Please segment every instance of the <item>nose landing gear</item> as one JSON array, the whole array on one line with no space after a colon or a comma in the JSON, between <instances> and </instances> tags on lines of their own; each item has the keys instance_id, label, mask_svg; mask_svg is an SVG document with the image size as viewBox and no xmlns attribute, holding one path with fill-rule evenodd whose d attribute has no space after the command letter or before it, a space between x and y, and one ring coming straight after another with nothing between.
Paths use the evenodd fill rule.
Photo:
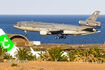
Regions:
<instances>
[{"instance_id":1,"label":"nose landing gear","mask_svg":"<svg viewBox=\"0 0 105 70\"><path fill-rule=\"evenodd\" d=\"M23 31L25 32L25 37L27 35L27 31Z\"/></svg>"}]
</instances>

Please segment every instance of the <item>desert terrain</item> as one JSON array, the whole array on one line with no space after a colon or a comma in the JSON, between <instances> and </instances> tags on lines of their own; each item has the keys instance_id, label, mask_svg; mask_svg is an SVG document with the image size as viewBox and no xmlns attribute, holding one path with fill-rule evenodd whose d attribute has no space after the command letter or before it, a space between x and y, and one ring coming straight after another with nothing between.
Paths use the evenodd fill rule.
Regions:
<instances>
[{"instance_id":1,"label":"desert terrain","mask_svg":"<svg viewBox=\"0 0 105 70\"><path fill-rule=\"evenodd\" d=\"M38 60L36 61L30 61L26 63L15 63L13 64L18 64L15 66L11 66L13 63L5 62L7 63L4 62L0 63L0 70L105 70L105 63L85 63L71 62L62 62L48 61L44 61ZM39 46L33 46L34 50L41 50L45 49L46 50L52 47L56 47L54 46L61 47L63 49L70 49L74 48L74 49L82 47L90 47L88 48L93 47L97 47L104 48L105 50L104 46L105 48L105 45L103 44L77 44L79 45L73 44L50 44L52 43L48 44L44 43Z\"/></svg>"},{"instance_id":2,"label":"desert terrain","mask_svg":"<svg viewBox=\"0 0 105 70\"><path fill-rule=\"evenodd\" d=\"M44 61L29 61L31 62L23 63L17 63L16 62L17 66L11 66L12 63L0 63L0 70L105 70L105 63L101 64L102 63L84 63L70 62L58 62Z\"/></svg>"},{"instance_id":3,"label":"desert terrain","mask_svg":"<svg viewBox=\"0 0 105 70\"><path fill-rule=\"evenodd\" d=\"M44 51L56 46L59 47L60 47L65 50L69 50L67 51L74 49L89 49L91 47L99 47L101 49L105 49L105 43L103 44L97 44L99 43L95 44L66 44L52 43L41 43L41 45L37 46L30 46L36 51ZM30 48L28 47L23 47L24 48ZM22 47L21 47L21 48L22 48Z\"/></svg>"}]
</instances>

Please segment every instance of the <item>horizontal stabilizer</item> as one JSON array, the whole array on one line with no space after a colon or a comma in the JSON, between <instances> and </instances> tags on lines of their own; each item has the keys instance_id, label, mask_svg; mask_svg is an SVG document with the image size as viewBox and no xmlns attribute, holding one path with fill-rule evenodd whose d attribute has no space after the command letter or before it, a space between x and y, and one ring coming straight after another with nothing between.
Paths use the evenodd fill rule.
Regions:
<instances>
[{"instance_id":1,"label":"horizontal stabilizer","mask_svg":"<svg viewBox=\"0 0 105 70\"><path fill-rule=\"evenodd\" d=\"M102 31L98 31L96 32L90 32L85 34L81 34L81 35L85 35L89 34L98 33Z\"/></svg>"}]
</instances>

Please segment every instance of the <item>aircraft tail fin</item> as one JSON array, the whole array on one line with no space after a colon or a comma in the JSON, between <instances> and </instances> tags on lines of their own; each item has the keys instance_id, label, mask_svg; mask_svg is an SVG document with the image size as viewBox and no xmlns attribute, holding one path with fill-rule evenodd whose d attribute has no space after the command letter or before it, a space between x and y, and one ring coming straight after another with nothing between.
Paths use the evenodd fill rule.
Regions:
<instances>
[{"instance_id":1,"label":"aircraft tail fin","mask_svg":"<svg viewBox=\"0 0 105 70\"><path fill-rule=\"evenodd\" d=\"M7 53L8 53L14 57L16 50L17 52L18 47L16 47L13 43L5 33L1 28L0 31L0 47L3 47L3 49L7 49Z\"/></svg>"},{"instance_id":2,"label":"aircraft tail fin","mask_svg":"<svg viewBox=\"0 0 105 70\"><path fill-rule=\"evenodd\" d=\"M88 21L92 22L96 21L97 18L100 12L101 11L95 11L90 17L85 20L85 21L90 22Z\"/></svg>"}]
</instances>

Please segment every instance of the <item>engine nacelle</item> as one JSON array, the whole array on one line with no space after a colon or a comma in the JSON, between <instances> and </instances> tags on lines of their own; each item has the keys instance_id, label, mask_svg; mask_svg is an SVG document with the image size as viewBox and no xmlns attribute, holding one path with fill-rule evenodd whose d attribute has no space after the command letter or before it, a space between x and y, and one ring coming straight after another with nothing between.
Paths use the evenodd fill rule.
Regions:
<instances>
[{"instance_id":1,"label":"engine nacelle","mask_svg":"<svg viewBox=\"0 0 105 70\"><path fill-rule=\"evenodd\" d=\"M40 31L40 35L47 35L48 33L48 31Z\"/></svg>"},{"instance_id":2,"label":"engine nacelle","mask_svg":"<svg viewBox=\"0 0 105 70\"><path fill-rule=\"evenodd\" d=\"M81 21L80 19L79 24L79 25L90 26L92 27L101 26L101 22L93 22Z\"/></svg>"}]
</instances>

